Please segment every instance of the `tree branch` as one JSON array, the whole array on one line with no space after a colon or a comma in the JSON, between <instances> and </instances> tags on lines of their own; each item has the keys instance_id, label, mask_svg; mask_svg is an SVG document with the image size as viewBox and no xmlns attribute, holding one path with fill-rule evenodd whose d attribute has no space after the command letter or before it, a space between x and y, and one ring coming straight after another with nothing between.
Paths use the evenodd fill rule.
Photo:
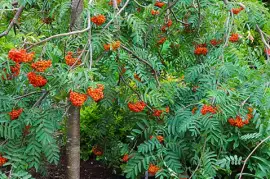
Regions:
<instances>
[{"instance_id":1,"label":"tree branch","mask_svg":"<svg viewBox=\"0 0 270 179\"><path fill-rule=\"evenodd\" d=\"M265 38L264 33L259 27L256 23L256 28L259 33L261 37L261 39L265 46L266 50L270 49L270 46L267 42ZM270 58L268 54L269 53L266 53L267 57L267 60L269 60Z\"/></svg>"},{"instance_id":2,"label":"tree branch","mask_svg":"<svg viewBox=\"0 0 270 179\"><path fill-rule=\"evenodd\" d=\"M257 149L257 148L269 139L270 139L270 136L267 137L260 142L252 151L244 161L244 163L239 176L239 179L243 178L242 177L243 172L246 164L249 159L252 155Z\"/></svg>"},{"instance_id":3,"label":"tree branch","mask_svg":"<svg viewBox=\"0 0 270 179\"><path fill-rule=\"evenodd\" d=\"M24 7L25 6L21 6L16 13L14 17L10 23L8 27L5 31L0 34L0 38L4 36L8 35L8 34L14 25L18 23L18 19L21 14L22 14Z\"/></svg>"},{"instance_id":4,"label":"tree branch","mask_svg":"<svg viewBox=\"0 0 270 179\"><path fill-rule=\"evenodd\" d=\"M157 72L155 70L149 62L143 59L138 56L132 51L126 47L122 45L121 46L122 48L131 54L140 61L146 64L147 65L153 70L156 82L157 82L159 88L160 84L158 78Z\"/></svg>"}]
</instances>

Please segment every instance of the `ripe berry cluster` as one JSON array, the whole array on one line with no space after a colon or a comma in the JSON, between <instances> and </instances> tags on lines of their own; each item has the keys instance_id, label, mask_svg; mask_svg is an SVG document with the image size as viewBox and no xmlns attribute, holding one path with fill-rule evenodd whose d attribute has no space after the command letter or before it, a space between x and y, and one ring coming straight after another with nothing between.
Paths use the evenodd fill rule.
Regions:
<instances>
[{"instance_id":1,"label":"ripe berry cluster","mask_svg":"<svg viewBox=\"0 0 270 179\"><path fill-rule=\"evenodd\" d=\"M87 95L85 94L78 93L76 92L70 91L70 95L69 98L71 102L74 106L82 106L83 104L87 99Z\"/></svg>"},{"instance_id":2,"label":"ripe berry cluster","mask_svg":"<svg viewBox=\"0 0 270 179\"><path fill-rule=\"evenodd\" d=\"M156 1L154 5L157 7L161 8L166 4L164 2Z\"/></svg>"},{"instance_id":3,"label":"ripe berry cluster","mask_svg":"<svg viewBox=\"0 0 270 179\"><path fill-rule=\"evenodd\" d=\"M169 107L166 107L165 110L161 110L155 109L153 111L153 116L158 117L160 117L163 113L164 112L169 113L170 110Z\"/></svg>"},{"instance_id":4,"label":"ripe berry cluster","mask_svg":"<svg viewBox=\"0 0 270 179\"><path fill-rule=\"evenodd\" d=\"M218 46L222 41L223 40L212 39L211 41L210 39L210 44L214 46Z\"/></svg>"},{"instance_id":5,"label":"ripe berry cluster","mask_svg":"<svg viewBox=\"0 0 270 179\"><path fill-rule=\"evenodd\" d=\"M237 15L238 14L243 10L245 9L241 6L242 7L236 8L232 8L232 10L233 14Z\"/></svg>"},{"instance_id":6,"label":"ripe berry cluster","mask_svg":"<svg viewBox=\"0 0 270 179\"><path fill-rule=\"evenodd\" d=\"M159 11L157 10L152 9L151 12L152 15L159 15Z\"/></svg>"},{"instance_id":7,"label":"ripe berry cluster","mask_svg":"<svg viewBox=\"0 0 270 179\"><path fill-rule=\"evenodd\" d=\"M166 32L168 28L172 26L173 22L171 19L168 19L167 23L166 23L161 27L161 31L164 32Z\"/></svg>"},{"instance_id":8,"label":"ripe berry cluster","mask_svg":"<svg viewBox=\"0 0 270 179\"><path fill-rule=\"evenodd\" d=\"M94 155L98 156L102 156L103 154L103 152L101 148L96 145L94 147L93 145L92 151Z\"/></svg>"},{"instance_id":9,"label":"ripe berry cluster","mask_svg":"<svg viewBox=\"0 0 270 179\"><path fill-rule=\"evenodd\" d=\"M135 112L139 112L143 111L146 106L146 103L142 102L144 101L139 101L135 103L128 102L130 103L128 103L128 107L131 111Z\"/></svg>"},{"instance_id":10,"label":"ripe berry cluster","mask_svg":"<svg viewBox=\"0 0 270 179\"><path fill-rule=\"evenodd\" d=\"M65 57L66 64L69 66L73 66L75 64L76 65L80 65L81 64L81 60L77 58L73 58L73 52L69 52L71 51L67 52L67 55Z\"/></svg>"},{"instance_id":11,"label":"ripe berry cluster","mask_svg":"<svg viewBox=\"0 0 270 179\"><path fill-rule=\"evenodd\" d=\"M96 102L97 102L104 98L104 92L103 94L104 86L102 84L98 84L97 87L98 88L94 88L90 87L87 89L87 94Z\"/></svg>"},{"instance_id":12,"label":"ripe berry cluster","mask_svg":"<svg viewBox=\"0 0 270 179\"><path fill-rule=\"evenodd\" d=\"M105 23L106 19L106 17L105 16L101 14L102 15L98 15L91 18L91 21L98 26L100 26Z\"/></svg>"},{"instance_id":13,"label":"ripe berry cluster","mask_svg":"<svg viewBox=\"0 0 270 179\"><path fill-rule=\"evenodd\" d=\"M110 4L112 7L113 3L113 0L112 0L109 2L109 6ZM118 6L121 2L121 0L117 0L117 4Z\"/></svg>"},{"instance_id":14,"label":"ripe berry cluster","mask_svg":"<svg viewBox=\"0 0 270 179\"><path fill-rule=\"evenodd\" d=\"M233 118L228 119L228 124L229 122L231 126L235 126L239 128L241 128L245 125L249 124L249 122L253 117L253 113L252 115L253 110L252 108L248 108L248 113L245 120L243 120L238 114L235 119Z\"/></svg>"},{"instance_id":15,"label":"ripe berry cluster","mask_svg":"<svg viewBox=\"0 0 270 179\"><path fill-rule=\"evenodd\" d=\"M10 59L17 63L21 63L25 62L23 63L31 62L33 60L35 52L34 54L34 52L28 53L27 53L25 49L18 50L16 49L11 49L8 54L9 59Z\"/></svg>"},{"instance_id":16,"label":"ripe berry cluster","mask_svg":"<svg viewBox=\"0 0 270 179\"><path fill-rule=\"evenodd\" d=\"M122 157L122 161L124 162L128 162L129 158L129 156L130 155L126 154Z\"/></svg>"},{"instance_id":17,"label":"ripe berry cluster","mask_svg":"<svg viewBox=\"0 0 270 179\"><path fill-rule=\"evenodd\" d=\"M154 175L161 169L157 166L153 164L150 164L148 170L149 174Z\"/></svg>"},{"instance_id":18,"label":"ripe berry cluster","mask_svg":"<svg viewBox=\"0 0 270 179\"><path fill-rule=\"evenodd\" d=\"M0 166L3 166L7 161L6 157L5 159L1 154L0 157Z\"/></svg>"},{"instance_id":19,"label":"ripe berry cluster","mask_svg":"<svg viewBox=\"0 0 270 179\"><path fill-rule=\"evenodd\" d=\"M41 87L45 86L47 82L46 78L42 77L44 76L38 75L37 74L33 72L29 72L27 75L30 85L31 84L35 87Z\"/></svg>"},{"instance_id":20,"label":"ripe berry cluster","mask_svg":"<svg viewBox=\"0 0 270 179\"><path fill-rule=\"evenodd\" d=\"M160 143L163 143L164 139L164 137L160 135L159 135L155 137ZM153 139L154 137L155 136L150 136L150 139Z\"/></svg>"},{"instance_id":21,"label":"ripe berry cluster","mask_svg":"<svg viewBox=\"0 0 270 179\"><path fill-rule=\"evenodd\" d=\"M2 79L5 80L11 80L15 77L17 77L20 73L20 64L18 63L14 64L16 65L10 66L11 75L10 73L9 75L6 71L6 69L4 69L5 75L2 75Z\"/></svg>"},{"instance_id":22,"label":"ripe berry cluster","mask_svg":"<svg viewBox=\"0 0 270 179\"><path fill-rule=\"evenodd\" d=\"M217 108L210 105L204 105L201 110L201 114L204 115L208 113L216 114L217 110Z\"/></svg>"},{"instance_id":23,"label":"ripe berry cluster","mask_svg":"<svg viewBox=\"0 0 270 179\"><path fill-rule=\"evenodd\" d=\"M23 110L22 108L18 109L16 109L18 110L14 109L10 112L9 113L10 119L13 120L18 119L21 114L23 111Z\"/></svg>"},{"instance_id":24,"label":"ripe berry cluster","mask_svg":"<svg viewBox=\"0 0 270 179\"><path fill-rule=\"evenodd\" d=\"M51 67L52 63L52 61L50 60L41 60L39 61L38 61L34 63L31 64L31 66L35 71L40 72L44 72L47 68Z\"/></svg>"},{"instance_id":25,"label":"ripe berry cluster","mask_svg":"<svg viewBox=\"0 0 270 179\"><path fill-rule=\"evenodd\" d=\"M230 36L229 41L233 43L238 42L239 38L239 34L235 33L234 33Z\"/></svg>"},{"instance_id":26,"label":"ripe berry cluster","mask_svg":"<svg viewBox=\"0 0 270 179\"><path fill-rule=\"evenodd\" d=\"M198 109L199 108L196 107L192 108L192 114L195 114Z\"/></svg>"},{"instance_id":27,"label":"ripe berry cluster","mask_svg":"<svg viewBox=\"0 0 270 179\"><path fill-rule=\"evenodd\" d=\"M110 51L112 49L113 50L117 50L119 47L120 49L121 43L120 41L116 41L110 44L104 44L103 46L105 51Z\"/></svg>"},{"instance_id":28,"label":"ripe berry cluster","mask_svg":"<svg viewBox=\"0 0 270 179\"><path fill-rule=\"evenodd\" d=\"M166 37L162 37L162 39L161 37L157 43L157 45L161 45L168 39Z\"/></svg>"}]
</instances>

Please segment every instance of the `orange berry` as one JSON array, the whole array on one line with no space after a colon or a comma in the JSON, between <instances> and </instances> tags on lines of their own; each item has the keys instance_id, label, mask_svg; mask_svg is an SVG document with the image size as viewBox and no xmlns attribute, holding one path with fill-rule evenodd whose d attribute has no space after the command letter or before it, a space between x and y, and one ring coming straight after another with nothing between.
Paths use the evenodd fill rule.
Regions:
<instances>
[{"instance_id":1,"label":"orange berry","mask_svg":"<svg viewBox=\"0 0 270 179\"><path fill-rule=\"evenodd\" d=\"M73 52L69 52L71 51L67 52L67 55L65 57L66 64L69 66L73 66L75 64L76 65L80 65L81 64L81 60L78 60L78 58L73 58L72 55L73 57Z\"/></svg>"},{"instance_id":2,"label":"orange berry","mask_svg":"<svg viewBox=\"0 0 270 179\"><path fill-rule=\"evenodd\" d=\"M234 33L230 36L229 41L233 43L238 42L239 38L239 34Z\"/></svg>"},{"instance_id":3,"label":"orange berry","mask_svg":"<svg viewBox=\"0 0 270 179\"><path fill-rule=\"evenodd\" d=\"M106 19L106 17L105 16L101 14L102 15L98 15L91 18L91 21L95 24L99 26L105 23Z\"/></svg>"},{"instance_id":4,"label":"orange berry","mask_svg":"<svg viewBox=\"0 0 270 179\"><path fill-rule=\"evenodd\" d=\"M157 1L154 5L157 7L161 8L166 4L163 2Z\"/></svg>"},{"instance_id":5,"label":"orange berry","mask_svg":"<svg viewBox=\"0 0 270 179\"><path fill-rule=\"evenodd\" d=\"M159 11L153 10L152 8L151 13L153 15L159 15Z\"/></svg>"},{"instance_id":6,"label":"orange berry","mask_svg":"<svg viewBox=\"0 0 270 179\"><path fill-rule=\"evenodd\" d=\"M52 61L50 60L41 60L39 61L38 61L34 63L31 64L31 66L35 71L39 72L43 72L52 65Z\"/></svg>"},{"instance_id":7,"label":"orange berry","mask_svg":"<svg viewBox=\"0 0 270 179\"><path fill-rule=\"evenodd\" d=\"M128 103L128 107L131 111L135 112L139 112L143 111L146 106L146 103L142 102L144 101L139 101L135 103L128 102L130 103Z\"/></svg>"},{"instance_id":8,"label":"orange berry","mask_svg":"<svg viewBox=\"0 0 270 179\"><path fill-rule=\"evenodd\" d=\"M157 166L152 164L150 164L148 170L149 174L154 175L161 169Z\"/></svg>"},{"instance_id":9,"label":"orange berry","mask_svg":"<svg viewBox=\"0 0 270 179\"><path fill-rule=\"evenodd\" d=\"M18 119L21 114L23 111L23 109L22 108L15 110L14 108L10 113L9 111L10 119L13 120Z\"/></svg>"},{"instance_id":10,"label":"orange berry","mask_svg":"<svg viewBox=\"0 0 270 179\"><path fill-rule=\"evenodd\" d=\"M98 83L97 88L95 88L89 87L87 90L87 94L96 102L97 102L104 98L104 92L103 94L104 86L100 84L99 85Z\"/></svg>"},{"instance_id":11,"label":"orange berry","mask_svg":"<svg viewBox=\"0 0 270 179\"><path fill-rule=\"evenodd\" d=\"M114 50L118 49L121 45L121 42L120 41L116 41L112 43L112 49Z\"/></svg>"},{"instance_id":12,"label":"orange berry","mask_svg":"<svg viewBox=\"0 0 270 179\"><path fill-rule=\"evenodd\" d=\"M82 106L87 99L87 95L85 94L78 93L76 92L70 91L70 95L69 98L71 102L74 106Z\"/></svg>"},{"instance_id":13,"label":"orange berry","mask_svg":"<svg viewBox=\"0 0 270 179\"><path fill-rule=\"evenodd\" d=\"M42 87L46 85L47 81L43 76L39 75L37 75L37 74L33 72L29 72L27 75L30 85L31 84L35 87Z\"/></svg>"},{"instance_id":14,"label":"orange berry","mask_svg":"<svg viewBox=\"0 0 270 179\"><path fill-rule=\"evenodd\" d=\"M129 155L127 154L125 154L122 159L123 162L128 162L129 158Z\"/></svg>"}]
</instances>

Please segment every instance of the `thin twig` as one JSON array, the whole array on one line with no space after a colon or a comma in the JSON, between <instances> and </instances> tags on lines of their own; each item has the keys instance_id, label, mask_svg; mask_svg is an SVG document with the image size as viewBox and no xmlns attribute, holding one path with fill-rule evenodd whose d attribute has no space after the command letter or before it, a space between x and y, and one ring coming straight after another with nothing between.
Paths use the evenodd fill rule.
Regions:
<instances>
[{"instance_id":1,"label":"thin twig","mask_svg":"<svg viewBox=\"0 0 270 179\"><path fill-rule=\"evenodd\" d=\"M266 50L270 49L270 45L266 42L263 32L256 23L256 28L259 33L261 37L261 39L264 44L266 48ZM266 53L267 57L267 60L269 60L270 58L268 54L269 53Z\"/></svg>"},{"instance_id":2,"label":"thin twig","mask_svg":"<svg viewBox=\"0 0 270 179\"><path fill-rule=\"evenodd\" d=\"M13 99L15 100L19 100L25 97L27 97L31 95L39 93L43 93L43 91L33 91L35 92L31 92L27 94L20 96L19 96Z\"/></svg>"},{"instance_id":3,"label":"thin twig","mask_svg":"<svg viewBox=\"0 0 270 179\"><path fill-rule=\"evenodd\" d=\"M89 63L89 67L90 71L92 69L93 59L92 43L92 36L91 29L92 31L91 20L90 21L91 17L90 11L88 11L88 24L89 28L88 35L89 51L90 54L89 55L90 60ZM92 4L92 0L89 0L89 8Z\"/></svg>"},{"instance_id":4,"label":"thin twig","mask_svg":"<svg viewBox=\"0 0 270 179\"><path fill-rule=\"evenodd\" d=\"M244 161L244 162L243 166L239 175L239 179L243 178L242 177L243 172L246 164L249 159L252 155L257 149L257 148L269 139L270 139L270 136L267 137L260 142L252 151Z\"/></svg>"},{"instance_id":5,"label":"thin twig","mask_svg":"<svg viewBox=\"0 0 270 179\"><path fill-rule=\"evenodd\" d=\"M190 179L192 179L193 176L197 171L198 170L201 163L201 160L205 150L206 145L206 141L208 140L205 140L202 153L197 166L192 174L189 178Z\"/></svg>"},{"instance_id":6,"label":"thin twig","mask_svg":"<svg viewBox=\"0 0 270 179\"><path fill-rule=\"evenodd\" d=\"M8 27L5 31L0 34L0 38L4 36L8 35L8 34L12 28L12 27L18 23L18 19L22 12L23 12L24 6L21 6L16 13L14 17L10 23Z\"/></svg>"},{"instance_id":7,"label":"thin twig","mask_svg":"<svg viewBox=\"0 0 270 179\"><path fill-rule=\"evenodd\" d=\"M46 97L49 93L49 91L44 91L43 93L33 106L32 108L37 107L39 107L41 103L43 100L43 99L47 98Z\"/></svg>"},{"instance_id":8,"label":"thin twig","mask_svg":"<svg viewBox=\"0 0 270 179\"><path fill-rule=\"evenodd\" d=\"M109 27L109 26L120 13L125 9L128 4L130 0L127 0L123 7L119 10L115 16L109 21L103 29L104 30Z\"/></svg>"}]
</instances>

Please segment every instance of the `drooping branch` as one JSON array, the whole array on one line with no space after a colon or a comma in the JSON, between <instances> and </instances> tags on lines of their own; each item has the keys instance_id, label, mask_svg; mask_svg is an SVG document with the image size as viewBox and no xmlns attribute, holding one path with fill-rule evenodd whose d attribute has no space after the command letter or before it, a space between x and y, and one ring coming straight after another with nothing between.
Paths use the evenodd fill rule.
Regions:
<instances>
[{"instance_id":1,"label":"drooping branch","mask_svg":"<svg viewBox=\"0 0 270 179\"><path fill-rule=\"evenodd\" d=\"M256 28L259 33L261 37L261 39L264 45L265 45L266 51L269 49L270 49L270 46L267 42L265 38L265 36L264 32L260 29L258 25L256 23ZM268 61L270 58L270 57L268 53L266 53L267 59Z\"/></svg>"},{"instance_id":2,"label":"drooping branch","mask_svg":"<svg viewBox=\"0 0 270 179\"><path fill-rule=\"evenodd\" d=\"M29 50L34 47L49 41L55 38L57 38L67 36L80 34L86 32L88 32L91 27L92 26L88 24L88 27L84 29L80 30L78 30L66 33L58 34L51 36L38 42L33 44L27 48L25 49L28 50ZM128 4L128 2L131 0L127 0L123 7L120 9L116 15L117 16L123 11ZM104 30L108 28L109 26L113 21L115 17L109 21L103 29Z\"/></svg>"},{"instance_id":3,"label":"drooping branch","mask_svg":"<svg viewBox=\"0 0 270 179\"><path fill-rule=\"evenodd\" d=\"M44 91L33 91L35 92L31 92L21 96L15 97L14 100L19 100L26 97L33 95L34 94L41 93Z\"/></svg>"},{"instance_id":4,"label":"drooping branch","mask_svg":"<svg viewBox=\"0 0 270 179\"><path fill-rule=\"evenodd\" d=\"M18 20L24 9L24 6L21 6L16 13L14 17L10 23L8 27L5 31L0 34L0 38L4 36L8 35L8 34L12 28L12 27L18 23Z\"/></svg>"},{"instance_id":5,"label":"drooping branch","mask_svg":"<svg viewBox=\"0 0 270 179\"><path fill-rule=\"evenodd\" d=\"M158 76L156 71L149 62L143 59L138 56L132 51L123 45L121 45L122 48L131 54L140 61L146 64L147 65L153 70L156 82L157 82L159 88L160 84L158 78Z\"/></svg>"},{"instance_id":6,"label":"drooping branch","mask_svg":"<svg viewBox=\"0 0 270 179\"><path fill-rule=\"evenodd\" d=\"M247 162L252 155L257 149L259 147L265 142L269 139L270 139L270 136L267 137L260 142L251 152L248 156L244 161L244 162L243 166L239 175L239 179L241 179L242 178L243 172Z\"/></svg>"}]
</instances>

